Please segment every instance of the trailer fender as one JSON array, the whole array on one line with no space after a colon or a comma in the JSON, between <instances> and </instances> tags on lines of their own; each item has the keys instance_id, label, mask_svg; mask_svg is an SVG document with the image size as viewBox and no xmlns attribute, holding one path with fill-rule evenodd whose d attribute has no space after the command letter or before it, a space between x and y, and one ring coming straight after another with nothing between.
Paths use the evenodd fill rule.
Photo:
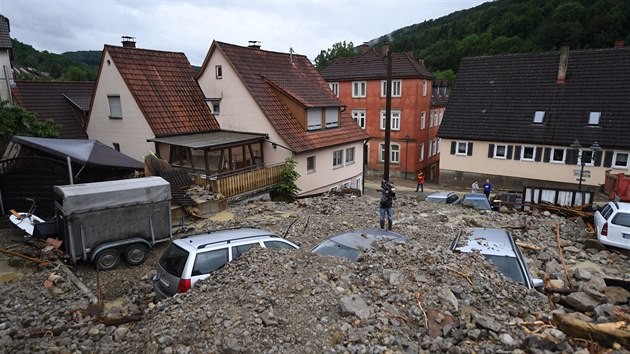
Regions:
<instances>
[{"instance_id":1,"label":"trailer fender","mask_svg":"<svg viewBox=\"0 0 630 354\"><path fill-rule=\"evenodd\" d=\"M104 250L112 248L116 248L122 246L128 245L134 243L140 243L144 244L149 248L153 247L150 242L145 239L138 237L122 240L102 244L95 248L90 258L90 262L93 262L98 254Z\"/></svg>"}]
</instances>

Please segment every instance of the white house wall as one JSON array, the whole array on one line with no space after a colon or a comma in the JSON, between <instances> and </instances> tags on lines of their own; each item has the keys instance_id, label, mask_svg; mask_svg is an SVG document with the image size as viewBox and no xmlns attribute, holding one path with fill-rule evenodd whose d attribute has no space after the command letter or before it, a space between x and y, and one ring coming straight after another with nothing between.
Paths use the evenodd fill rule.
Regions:
<instances>
[{"instance_id":1,"label":"white house wall","mask_svg":"<svg viewBox=\"0 0 630 354\"><path fill-rule=\"evenodd\" d=\"M10 100L11 96L10 89L13 82L11 61L10 60L10 53L9 49L0 49L0 100Z\"/></svg>"},{"instance_id":2,"label":"white house wall","mask_svg":"<svg viewBox=\"0 0 630 354\"><path fill-rule=\"evenodd\" d=\"M451 139L442 139L440 164L441 174L456 171L478 175L515 177L526 179L556 182L560 183L577 184L573 171L580 169L581 165L539 161L522 161L518 158L514 159L501 159L488 157L489 144L497 144L530 146L546 148L554 146L480 141L473 141L473 152L471 156L456 155L450 154ZM604 183L606 170L611 169L601 166L585 166L585 170L590 171L590 177L585 179L582 185L599 185ZM555 146L559 148L569 149L569 146Z\"/></svg>"},{"instance_id":3,"label":"white house wall","mask_svg":"<svg viewBox=\"0 0 630 354\"><path fill-rule=\"evenodd\" d=\"M115 64L106 51L93 100L87 129L87 133L90 139L96 139L107 145L112 146L114 142L119 144L121 152L142 162L145 156L156 147L145 140L155 137L150 127L126 85ZM122 119L115 119L109 118L110 114L108 95L120 95Z\"/></svg>"}]
</instances>

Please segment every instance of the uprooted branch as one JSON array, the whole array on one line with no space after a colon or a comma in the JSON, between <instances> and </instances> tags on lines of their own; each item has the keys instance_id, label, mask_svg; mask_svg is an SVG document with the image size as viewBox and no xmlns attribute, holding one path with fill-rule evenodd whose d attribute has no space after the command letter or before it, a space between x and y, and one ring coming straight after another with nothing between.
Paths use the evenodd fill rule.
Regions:
<instances>
[{"instance_id":1,"label":"uprooted branch","mask_svg":"<svg viewBox=\"0 0 630 354\"><path fill-rule=\"evenodd\" d=\"M473 282L469 273L465 272L461 272L450 267L447 267L447 269L465 278L469 283L469 284L473 285Z\"/></svg>"}]
</instances>

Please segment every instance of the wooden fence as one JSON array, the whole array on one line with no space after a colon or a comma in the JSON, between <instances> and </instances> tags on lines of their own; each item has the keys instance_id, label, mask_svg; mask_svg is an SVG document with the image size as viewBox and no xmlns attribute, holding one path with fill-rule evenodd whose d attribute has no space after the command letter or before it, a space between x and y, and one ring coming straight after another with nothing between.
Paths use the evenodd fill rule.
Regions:
<instances>
[{"instance_id":1,"label":"wooden fence","mask_svg":"<svg viewBox=\"0 0 630 354\"><path fill-rule=\"evenodd\" d=\"M215 193L219 193L226 197L230 197L273 185L281 182L280 172L284 164L248 171L233 175L223 177L219 176L206 177L198 176L192 176L195 184L203 186L209 186L211 191Z\"/></svg>"}]
</instances>

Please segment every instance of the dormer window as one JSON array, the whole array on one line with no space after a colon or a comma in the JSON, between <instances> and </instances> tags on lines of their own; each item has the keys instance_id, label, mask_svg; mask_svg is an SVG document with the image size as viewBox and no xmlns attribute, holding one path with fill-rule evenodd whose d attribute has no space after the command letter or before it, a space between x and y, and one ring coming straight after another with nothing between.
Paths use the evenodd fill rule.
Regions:
<instances>
[{"instance_id":1,"label":"dormer window","mask_svg":"<svg viewBox=\"0 0 630 354\"><path fill-rule=\"evenodd\" d=\"M310 108L307 110L308 130L314 130L321 129L322 127L322 109L320 108Z\"/></svg>"},{"instance_id":2,"label":"dormer window","mask_svg":"<svg viewBox=\"0 0 630 354\"><path fill-rule=\"evenodd\" d=\"M589 123L588 121L589 126L597 126L599 125L599 121L601 114L601 112L590 112L589 117Z\"/></svg>"},{"instance_id":3,"label":"dormer window","mask_svg":"<svg viewBox=\"0 0 630 354\"><path fill-rule=\"evenodd\" d=\"M340 126L339 125L339 108L335 107L333 108L326 108L325 113L325 120L326 128L331 128Z\"/></svg>"},{"instance_id":4,"label":"dormer window","mask_svg":"<svg viewBox=\"0 0 630 354\"><path fill-rule=\"evenodd\" d=\"M544 111L536 111L534 116L533 123L536 124L542 124L544 119L545 113Z\"/></svg>"}]
</instances>

